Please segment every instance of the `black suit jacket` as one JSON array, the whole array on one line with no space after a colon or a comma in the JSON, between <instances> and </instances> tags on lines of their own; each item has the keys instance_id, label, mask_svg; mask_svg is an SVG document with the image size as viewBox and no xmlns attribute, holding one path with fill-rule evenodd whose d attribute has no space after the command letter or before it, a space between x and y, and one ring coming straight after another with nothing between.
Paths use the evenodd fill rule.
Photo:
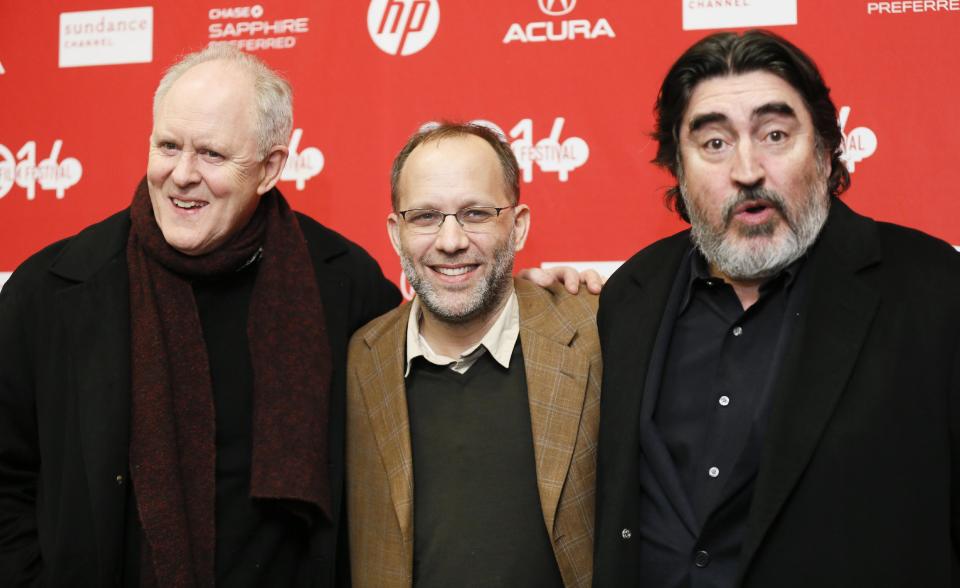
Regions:
<instances>
[{"instance_id":1,"label":"black suit jacket","mask_svg":"<svg viewBox=\"0 0 960 588\"><path fill-rule=\"evenodd\" d=\"M128 277L125 250L131 221L125 210L33 255L12 275L0 294L0 581L1 585L110 586L119 584L123 557L126 496L129 484L128 461L130 394L130 337ZM332 500L335 522L320 524L310 543L315 586L334 584L338 549L342 501L346 346L354 330L400 303L399 292L383 275L375 261L359 247L305 216L299 216L323 302L333 361L329 436Z\"/></svg>"},{"instance_id":2,"label":"black suit jacket","mask_svg":"<svg viewBox=\"0 0 960 588\"><path fill-rule=\"evenodd\" d=\"M740 561L738 584L757 588L822 587L947 587L960 585L960 304L960 256L949 245L916 231L863 218L834 198L826 226L806 261L809 289L773 385L772 410L767 426ZM598 460L597 520L594 586L637 586L638 543L630 530L638 527L639 465L646 458L638 418L650 357L674 276L690 241L686 231L643 249L613 275L602 293L598 318L604 363Z\"/></svg>"}]
</instances>

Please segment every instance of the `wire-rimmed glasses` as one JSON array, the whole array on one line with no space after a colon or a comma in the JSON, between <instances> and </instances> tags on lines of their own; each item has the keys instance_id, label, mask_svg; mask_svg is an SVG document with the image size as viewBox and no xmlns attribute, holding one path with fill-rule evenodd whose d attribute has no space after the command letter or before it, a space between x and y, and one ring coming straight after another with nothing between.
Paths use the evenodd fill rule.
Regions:
<instances>
[{"instance_id":1,"label":"wire-rimmed glasses","mask_svg":"<svg viewBox=\"0 0 960 588\"><path fill-rule=\"evenodd\" d=\"M433 209L409 209L397 212L414 234L434 234L439 232L446 218L451 216L455 218L464 231L475 233L491 232L496 226L495 220L499 217L501 211L514 208L514 206L497 207L487 206L473 206L463 208L454 213L447 213Z\"/></svg>"}]
</instances>

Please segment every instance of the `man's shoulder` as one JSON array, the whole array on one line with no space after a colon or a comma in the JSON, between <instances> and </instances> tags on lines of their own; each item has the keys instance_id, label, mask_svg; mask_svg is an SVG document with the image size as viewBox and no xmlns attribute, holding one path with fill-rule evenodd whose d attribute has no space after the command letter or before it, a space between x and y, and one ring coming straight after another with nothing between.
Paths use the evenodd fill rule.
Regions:
<instances>
[{"instance_id":1,"label":"man's shoulder","mask_svg":"<svg viewBox=\"0 0 960 588\"><path fill-rule=\"evenodd\" d=\"M515 290L521 309L530 308L531 302L538 306L542 306L552 308L560 315L572 320L595 317L599 296L591 293L582 285L577 294L570 294L562 284L558 283L546 288L537 285L525 279L514 278ZM521 321L525 318L522 312Z\"/></svg>"},{"instance_id":2,"label":"man's shoulder","mask_svg":"<svg viewBox=\"0 0 960 588\"><path fill-rule=\"evenodd\" d=\"M331 261L343 256L348 260L376 263L366 250L336 231L326 226L304 213L295 212L297 219L311 255L323 261Z\"/></svg>"},{"instance_id":3,"label":"man's shoulder","mask_svg":"<svg viewBox=\"0 0 960 588\"><path fill-rule=\"evenodd\" d=\"M656 241L641 249L621 265L610 277L604 288L604 294L621 290L632 278L644 280L659 274L669 274L672 278L684 254L691 247L688 229Z\"/></svg>"},{"instance_id":4,"label":"man's shoulder","mask_svg":"<svg viewBox=\"0 0 960 588\"><path fill-rule=\"evenodd\" d=\"M527 280L515 278L514 285L519 305L521 330L535 331L549 338L566 341L575 335L583 342L597 337L596 317L600 296L588 292L583 286L576 295L571 294L559 283L547 288L543 288Z\"/></svg>"},{"instance_id":5,"label":"man's shoulder","mask_svg":"<svg viewBox=\"0 0 960 588\"><path fill-rule=\"evenodd\" d=\"M346 275L350 281L358 285L358 293L366 299L374 301L361 323L395 306L400 302L399 292L393 284L386 279L377 261L363 248L339 233L325 226L308 216L301 213L296 213L299 224L318 278L330 270L340 275Z\"/></svg>"},{"instance_id":6,"label":"man's shoulder","mask_svg":"<svg viewBox=\"0 0 960 588\"><path fill-rule=\"evenodd\" d=\"M956 268L960 258L953 246L942 240L917 229L889 222L880 221L856 212L842 200L834 199L831 204L830 216L819 240L829 240L834 255L841 251L857 259L879 257L887 268L906 269L909 273L909 267L921 268L925 267Z\"/></svg>"},{"instance_id":7,"label":"man's shoulder","mask_svg":"<svg viewBox=\"0 0 960 588\"><path fill-rule=\"evenodd\" d=\"M52 243L29 257L16 269L4 286L4 291L20 291L29 292L56 284L66 285L88 279L106 264L124 252L129 232L130 223L128 210L124 209L107 218L82 229L79 233Z\"/></svg>"},{"instance_id":8,"label":"man's shoulder","mask_svg":"<svg viewBox=\"0 0 960 588\"><path fill-rule=\"evenodd\" d=\"M404 303L375 318L356 331L351 338L350 347L351 354L364 349L369 348L376 344L377 340L386 335L399 332L405 333L406 323L410 310L410 303Z\"/></svg>"},{"instance_id":9,"label":"man's shoulder","mask_svg":"<svg viewBox=\"0 0 960 588\"><path fill-rule=\"evenodd\" d=\"M949 243L919 230L891 223L877 222L877 231L884 263L889 271L901 282L912 284L914 288L920 288L951 292L960 297L960 253Z\"/></svg>"},{"instance_id":10,"label":"man's shoulder","mask_svg":"<svg viewBox=\"0 0 960 588\"><path fill-rule=\"evenodd\" d=\"M668 236L660 239L641 249L627 260L614 274L614 276L632 272L644 269L647 265L659 265L668 258L681 256L690 244L689 229Z\"/></svg>"},{"instance_id":11,"label":"man's shoulder","mask_svg":"<svg viewBox=\"0 0 960 588\"><path fill-rule=\"evenodd\" d=\"M960 262L960 253L951 245L945 241L917 229L888 222L877 222L877 230L885 256L896 258L902 257L923 263L956 267Z\"/></svg>"}]
</instances>

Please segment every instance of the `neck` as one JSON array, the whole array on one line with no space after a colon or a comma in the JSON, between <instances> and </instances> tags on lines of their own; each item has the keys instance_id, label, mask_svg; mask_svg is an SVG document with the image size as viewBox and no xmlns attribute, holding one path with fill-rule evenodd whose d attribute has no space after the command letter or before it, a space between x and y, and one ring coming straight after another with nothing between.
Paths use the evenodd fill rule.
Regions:
<instances>
[{"instance_id":1,"label":"neck","mask_svg":"<svg viewBox=\"0 0 960 588\"><path fill-rule=\"evenodd\" d=\"M420 333L435 352L445 356L454 358L458 357L465 351L480 342L496 321L513 292L512 281L510 287L504 293L498 304L482 316L460 323L455 323L442 320L431 313L425 306L421 305L422 317L420 324Z\"/></svg>"},{"instance_id":2,"label":"neck","mask_svg":"<svg viewBox=\"0 0 960 588\"><path fill-rule=\"evenodd\" d=\"M765 281L762 279L735 279L728 276L719 270L711 263L709 269L711 276L719 278L731 285L740 302L743 309L746 310L756 303L759 297L759 291L761 284Z\"/></svg>"}]
</instances>

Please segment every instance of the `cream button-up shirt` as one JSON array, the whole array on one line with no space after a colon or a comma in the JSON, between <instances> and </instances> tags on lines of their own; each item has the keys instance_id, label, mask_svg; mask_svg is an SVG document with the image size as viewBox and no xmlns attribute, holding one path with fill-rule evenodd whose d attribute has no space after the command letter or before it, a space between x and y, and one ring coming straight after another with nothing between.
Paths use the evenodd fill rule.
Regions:
<instances>
[{"instance_id":1,"label":"cream button-up shirt","mask_svg":"<svg viewBox=\"0 0 960 588\"><path fill-rule=\"evenodd\" d=\"M512 292L496 320L478 343L465 351L456 358L448 357L433 351L420 332L420 324L422 313L418 296L413 299L406 332L406 365L404 377L409 375L412 362L415 358L422 356L428 361L437 365L446 365L460 374L467 372L485 352L489 352L496 361L505 368L509 368L510 359L519 336L520 328L519 306L516 293Z\"/></svg>"}]
</instances>

